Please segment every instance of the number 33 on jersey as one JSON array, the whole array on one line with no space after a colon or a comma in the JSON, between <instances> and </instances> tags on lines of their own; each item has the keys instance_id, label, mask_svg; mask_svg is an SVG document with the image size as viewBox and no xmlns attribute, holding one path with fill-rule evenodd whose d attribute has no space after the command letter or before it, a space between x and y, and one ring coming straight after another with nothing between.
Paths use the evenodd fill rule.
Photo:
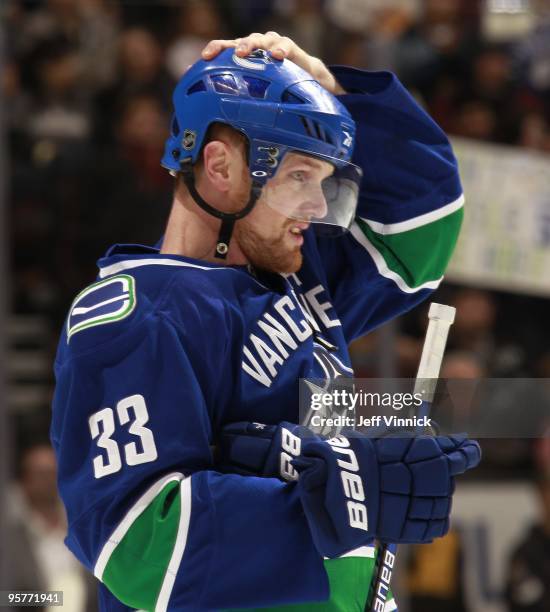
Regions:
<instances>
[{"instance_id":1,"label":"number 33 on jersey","mask_svg":"<svg viewBox=\"0 0 550 612\"><path fill-rule=\"evenodd\" d=\"M93 462L94 474L96 479L118 472L122 467L123 459L127 466L133 466L157 460L158 455L152 431L145 426L149 419L146 403L142 395L136 394L122 399L116 405L116 410L106 407L92 414L88 421L92 439L96 441L97 448L104 451L94 457ZM128 432L138 440L126 443L122 447L116 439L120 429L125 428L129 423Z\"/></svg>"}]
</instances>

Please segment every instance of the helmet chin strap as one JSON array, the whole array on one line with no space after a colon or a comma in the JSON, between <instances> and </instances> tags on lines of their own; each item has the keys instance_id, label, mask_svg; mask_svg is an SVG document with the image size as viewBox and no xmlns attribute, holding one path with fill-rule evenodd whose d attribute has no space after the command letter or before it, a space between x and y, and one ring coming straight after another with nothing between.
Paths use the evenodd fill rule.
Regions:
<instances>
[{"instance_id":1,"label":"helmet chin strap","mask_svg":"<svg viewBox=\"0 0 550 612\"><path fill-rule=\"evenodd\" d=\"M217 218L221 219L221 225L216 245L215 253L215 257L222 259L226 258L229 249L229 245L232 235L235 222L250 213L258 200L262 187L259 183L253 182L248 202L244 208L234 213L227 213L219 210L208 204L201 196L196 189L193 168L190 160L185 160L180 163L181 171L185 185L196 204L209 214Z\"/></svg>"}]
</instances>

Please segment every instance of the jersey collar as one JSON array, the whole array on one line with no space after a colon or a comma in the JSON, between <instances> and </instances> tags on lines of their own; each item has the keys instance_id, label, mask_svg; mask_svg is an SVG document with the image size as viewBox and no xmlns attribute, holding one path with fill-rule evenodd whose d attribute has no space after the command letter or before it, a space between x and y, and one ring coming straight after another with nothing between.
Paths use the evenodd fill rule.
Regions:
<instances>
[{"instance_id":1,"label":"jersey collar","mask_svg":"<svg viewBox=\"0 0 550 612\"><path fill-rule=\"evenodd\" d=\"M205 270L234 271L248 271L248 266L229 266L178 255L161 253L159 248L136 244L115 244L109 248L104 256L98 260L99 277L103 278L142 266L155 265L186 267Z\"/></svg>"}]
</instances>

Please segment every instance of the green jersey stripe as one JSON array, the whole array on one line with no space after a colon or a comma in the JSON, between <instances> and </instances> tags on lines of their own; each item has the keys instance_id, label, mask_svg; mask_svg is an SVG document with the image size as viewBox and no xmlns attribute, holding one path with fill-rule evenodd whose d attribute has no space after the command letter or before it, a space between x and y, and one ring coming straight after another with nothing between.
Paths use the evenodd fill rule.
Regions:
<instances>
[{"instance_id":1,"label":"green jersey stripe","mask_svg":"<svg viewBox=\"0 0 550 612\"><path fill-rule=\"evenodd\" d=\"M178 481L171 481L131 525L126 535L116 546L103 573L102 581L120 601L133 608L141 608L151 611L156 610L157 601L164 581L176 538L181 508L181 500Z\"/></svg>"},{"instance_id":2,"label":"green jersey stripe","mask_svg":"<svg viewBox=\"0 0 550 612\"><path fill-rule=\"evenodd\" d=\"M131 607L164 612L167 608L177 573L186 545L191 509L191 481L180 473L171 473L156 482L131 508L104 545L94 568L94 573L116 597Z\"/></svg>"},{"instance_id":3,"label":"green jersey stripe","mask_svg":"<svg viewBox=\"0 0 550 612\"><path fill-rule=\"evenodd\" d=\"M94 575L101 581L103 572L116 545L121 541L136 518L145 510L166 484L172 481L181 481L184 477L182 473L175 472L167 475L152 485L138 500L130 509L104 545L94 567Z\"/></svg>"},{"instance_id":4,"label":"green jersey stripe","mask_svg":"<svg viewBox=\"0 0 550 612\"><path fill-rule=\"evenodd\" d=\"M400 290L406 293L414 293L423 289L434 289L438 287L455 246L463 216L463 207L438 220L405 232L385 235L374 232L366 222L358 218L352 227L351 232L358 242L369 252L380 274L396 283Z\"/></svg>"},{"instance_id":5,"label":"green jersey stripe","mask_svg":"<svg viewBox=\"0 0 550 612\"><path fill-rule=\"evenodd\" d=\"M324 565L330 585L330 596L328 600L323 602L313 602L302 604L289 604L282 606L259 608L248 610L250 612L363 612L371 581L375 562L374 547L363 547L337 558L325 560ZM390 589L385 605L384 612L390 612L398 608ZM245 612L244 609L233 609L225 612ZM372 554L367 551L372 548Z\"/></svg>"},{"instance_id":6,"label":"green jersey stripe","mask_svg":"<svg viewBox=\"0 0 550 612\"><path fill-rule=\"evenodd\" d=\"M423 289L436 289L442 280L442 277L433 281L427 282L420 286L414 287L409 286L402 277L391 269L386 262L382 254L367 237L363 228L359 226L358 220L352 224L351 233L354 237L367 251L372 258L380 275L395 282L399 289L405 293L415 293Z\"/></svg>"}]
</instances>

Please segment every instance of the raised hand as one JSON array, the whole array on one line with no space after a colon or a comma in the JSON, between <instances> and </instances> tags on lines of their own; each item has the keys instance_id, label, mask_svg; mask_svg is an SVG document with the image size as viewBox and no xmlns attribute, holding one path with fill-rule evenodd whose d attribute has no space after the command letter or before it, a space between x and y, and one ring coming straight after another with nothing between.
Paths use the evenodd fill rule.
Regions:
<instances>
[{"instance_id":1,"label":"raised hand","mask_svg":"<svg viewBox=\"0 0 550 612\"><path fill-rule=\"evenodd\" d=\"M279 60L288 59L307 71L326 89L335 95L344 94L345 90L339 85L334 76L327 67L320 59L309 54L288 37L282 36L273 31L263 33L253 33L245 37L225 40L221 39L211 40L204 48L202 52L203 59L209 60L215 57L224 49L234 47L236 55L240 57L245 57L256 49L263 49L269 51L274 58Z\"/></svg>"}]
</instances>

